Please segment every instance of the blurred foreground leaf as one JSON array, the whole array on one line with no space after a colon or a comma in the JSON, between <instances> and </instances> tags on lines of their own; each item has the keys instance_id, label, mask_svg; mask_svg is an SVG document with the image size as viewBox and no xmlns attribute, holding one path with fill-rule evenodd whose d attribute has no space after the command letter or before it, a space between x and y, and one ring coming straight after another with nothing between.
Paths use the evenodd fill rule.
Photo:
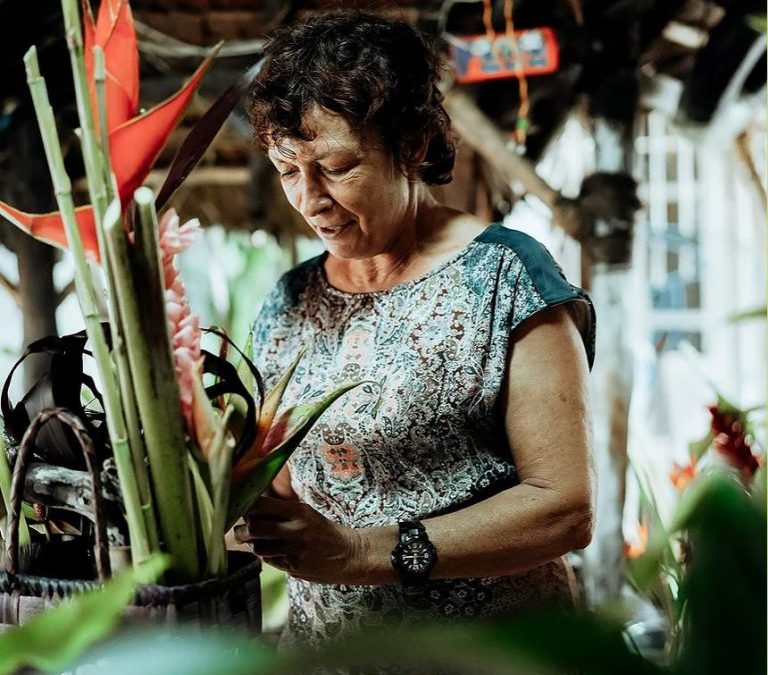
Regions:
<instances>
[{"instance_id":1,"label":"blurred foreground leaf","mask_svg":"<svg viewBox=\"0 0 768 675\"><path fill-rule=\"evenodd\" d=\"M766 531L765 503L756 503L737 480L719 472L713 472L691 487L684 495L675 527L688 530L691 542L691 562L681 590L687 598L683 629L682 648L678 665L680 674L703 675L733 672L742 675L765 674L766 654Z\"/></svg>"},{"instance_id":2,"label":"blurred foreground leaf","mask_svg":"<svg viewBox=\"0 0 768 675\"><path fill-rule=\"evenodd\" d=\"M308 673L311 667L368 666L373 664L384 666L420 666L423 673L464 673L468 671L500 675L562 673L575 668L584 675L659 675L664 671L631 651L622 637L621 624L605 617L586 613L537 613L502 622L479 622L451 625L410 626L406 629L367 633L351 637L316 654L280 659L274 672L282 675Z\"/></svg>"},{"instance_id":3,"label":"blurred foreground leaf","mask_svg":"<svg viewBox=\"0 0 768 675\"><path fill-rule=\"evenodd\" d=\"M261 673L277 673L273 668L275 657L274 648L241 634L211 627L202 632L199 627L176 627L165 629L145 627L118 635L92 650L78 664L86 673L89 666L96 672L112 675L221 675L255 675Z\"/></svg>"},{"instance_id":4,"label":"blurred foreground leaf","mask_svg":"<svg viewBox=\"0 0 768 675\"><path fill-rule=\"evenodd\" d=\"M60 669L70 663L94 642L106 636L116 627L122 611L131 601L141 580L157 579L168 566L168 557L155 555L144 563L139 574L132 567L116 576L99 589L87 592L65 601L24 624L5 632L0 638L0 674L11 673L24 666L48 670Z\"/></svg>"}]
</instances>

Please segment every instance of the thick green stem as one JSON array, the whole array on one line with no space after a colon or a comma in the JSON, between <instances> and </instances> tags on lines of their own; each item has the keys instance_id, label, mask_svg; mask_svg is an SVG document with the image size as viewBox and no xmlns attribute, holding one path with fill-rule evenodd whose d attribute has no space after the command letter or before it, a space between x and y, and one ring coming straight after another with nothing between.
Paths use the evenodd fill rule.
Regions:
<instances>
[{"instance_id":1,"label":"thick green stem","mask_svg":"<svg viewBox=\"0 0 768 675\"><path fill-rule=\"evenodd\" d=\"M130 442L131 454L144 516L151 551L160 551L158 526L153 503L148 471L146 466L144 442L141 433L141 423L139 417L124 335L125 331L123 323L118 321L119 331L113 340L113 354L116 360L128 436ZM124 288L123 293L131 293L132 281L128 258L126 238L118 200L114 201L105 214L105 258L109 263L109 268L119 310L115 313L117 317L126 317L124 306L130 302L121 296L121 281ZM135 297L132 301L135 306Z\"/></svg>"},{"instance_id":2,"label":"thick green stem","mask_svg":"<svg viewBox=\"0 0 768 675\"><path fill-rule=\"evenodd\" d=\"M100 246L102 241L101 227L103 216L108 206L107 182L106 177L110 174L103 170L104 161L109 157L102 157L96 136L85 64L83 56L83 44L79 4L78 0L61 0L62 10L75 87L76 102L80 124L82 148L91 201L95 213Z\"/></svg>"},{"instance_id":3,"label":"thick green stem","mask_svg":"<svg viewBox=\"0 0 768 675\"><path fill-rule=\"evenodd\" d=\"M127 438L117 382L97 310L94 289L75 215L75 209L71 194L71 183L65 169L53 112L50 105L45 81L40 75L36 50L33 46L24 57L28 81L59 208L75 263L75 286L102 385L105 408L107 427L118 470L128 524L134 564L137 565L148 557L149 545Z\"/></svg>"},{"instance_id":4,"label":"thick green stem","mask_svg":"<svg viewBox=\"0 0 768 675\"><path fill-rule=\"evenodd\" d=\"M93 47L94 65L94 82L98 111L103 178L108 203L111 203L115 196L112 184L109 147L109 132L107 118L106 79L106 67L103 49L98 45Z\"/></svg>"},{"instance_id":5,"label":"thick green stem","mask_svg":"<svg viewBox=\"0 0 768 675\"><path fill-rule=\"evenodd\" d=\"M105 80L106 76L106 67L102 48L97 46L93 48L94 68L94 82L100 130L100 143L96 133L84 58L80 14L77 0L62 0L62 9L75 87L76 101L80 123L80 135L91 203L94 210L97 237L102 258L108 298L108 314L113 344L113 355L117 369L120 396L126 424L127 439L130 446L134 470L139 491L150 549L156 551L159 547L158 534L147 470L144 461L144 450L132 387L120 316L120 310L114 288L114 274L105 245L104 228L104 218L108 205L112 198L111 170L109 154Z\"/></svg>"},{"instance_id":6,"label":"thick green stem","mask_svg":"<svg viewBox=\"0 0 768 675\"><path fill-rule=\"evenodd\" d=\"M139 208L139 217L135 225L135 243L128 249L124 233L110 222L109 242L115 249L116 280L125 330L125 338L150 467L155 504L166 550L173 558L173 570L179 580L197 579L200 574L190 480L186 465L186 445L181 413L180 395L174 365L165 306L164 287L158 244L154 196L149 188L140 188L134 195ZM128 264L130 272L123 269Z\"/></svg>"}]
</instances>

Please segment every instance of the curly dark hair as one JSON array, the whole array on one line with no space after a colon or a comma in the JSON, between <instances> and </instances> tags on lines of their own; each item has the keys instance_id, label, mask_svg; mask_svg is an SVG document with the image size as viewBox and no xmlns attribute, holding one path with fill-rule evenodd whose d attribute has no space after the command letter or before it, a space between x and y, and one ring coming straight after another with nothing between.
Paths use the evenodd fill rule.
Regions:
<instances>
[{"instance_id":1,"label":"curly dark hair","mask_svg":"<svg viewBox=\"0 0 768 675\"><path fill-rule=\"evenodd\" d=\"M314 105L341 116L359 135L374 129L404 175L417 175L425 184L445 184L451 181L455 157L455 147L448 116L442 104L442 95L437 86L442 60L437 44L403 21L392 21L370 14L353 11L337 11L275 32L264 53L270 58L251 89L250 114L253 131L264 147L277 144L284 138L313 140L312 130L304 127L304 116Z\"/></svg>"}]
</instances>

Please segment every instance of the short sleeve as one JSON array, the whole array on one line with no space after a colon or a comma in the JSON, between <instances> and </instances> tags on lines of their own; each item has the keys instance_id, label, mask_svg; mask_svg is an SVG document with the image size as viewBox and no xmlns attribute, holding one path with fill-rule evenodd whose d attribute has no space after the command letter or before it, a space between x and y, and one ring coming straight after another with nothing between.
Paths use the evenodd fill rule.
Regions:
<instances>
[{"instance_id":1,"label":"short sleeve","mask_svg":"<svg viewBox=\"0 0 768 675\"><path fill-rule=\"evenodd\" d=\"M510 262L511 279L506 280L514 284L511 297L512 305L508 314L508 331L513 331L525 321L542 310L564 304L574 320L582 338L590 369L594 363L596 318L593 303L585 291L569 283L560 267L546 248L538 241L524 233L499 226L493 226L483 238L489 243L503 244L513 258Z\"/></svg>"}]
</instances>

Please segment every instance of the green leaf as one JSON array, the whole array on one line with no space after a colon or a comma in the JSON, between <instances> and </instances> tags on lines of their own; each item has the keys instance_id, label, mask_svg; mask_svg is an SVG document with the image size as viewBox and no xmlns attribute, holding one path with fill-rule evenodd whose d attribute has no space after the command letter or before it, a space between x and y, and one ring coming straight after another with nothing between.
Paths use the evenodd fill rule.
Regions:
<instances>
[{"instance_id":1,"label":"green leaf","mask_svg":"<svg viewBox=\"0 0 768 675\"><path fill-rule=\"evenodd\" d=\"M207 573L211 576L225 576L227 571L227 560L225 540L225 528L230 487L231 463L234 450L234 444L227 433L228 423L233 409L228 407L219 422L216 432L210 447L209 462L213 499L212 523L208 551Z\"/></svg>"},{"instance_id":2,"label":"green leaf","mask_svg":"<svg viewBox=\"0 0 768 675\"><path fill-rule=\"evenodd\" d=\"M242 355L237 365L237 371L241 381L248 391L253 392L257 384L253 371L249 364L253 359L253 331L250 331L248 335ZM259 399L257 407L257 419L260 414L260 410L262 401ZM260 398L263 398L263 392L259 390Z\"/></svg>"},{"instance_id":3,"label":"green leaf","mask_svg":"<svg viewBox=\"0 0 768 675\"><path fill-rule=\"evenodd\" d=\"M207 465L199 463L195 456L191 453L187 453L187 464L192 476L192 481L193 495L195 499L197 508L197 516L199 520L201 538L205 545L207 552L210 541L212 541L211 536L213 517L213 504L211 496L211 490L202 473L203 468L207 469Z\"/></svg>"},{"instance_id":4,"label":"green leaf","mask_svg":"<svg viewBox=\"0 0 768 675\"><path fill-rule=\"evenodd\" d=\"M768 21L765 15L757 14L752 15L748 15L746 18L748 25L754 30L759 33L764 34L768 29ZM763 317L765 316L765 312L763 309Z\"/></svg>"},{"instance_id":5,"label":"green leaf","mask_svg":"<svg viewBox=\"0 0 768 675\"><path fill-rule=\"evenodd\" d=\"M7 514L10 507L10 501L12 474L10 466L8 462L7 451L3 439L3 435L5 431L4 422L0 417L0 497L2 497L4 508L4 513ZM19 520L19 545L29 544L30 540L30 536L23 508Z\"/></svg>"},{"instance_id":6,"label":"green leaf","mask_svg":"<svg viewBox=\"0 0 768 675\"><path fill-rule=\"evenodd\" d=\"M359 386L370 382L363 381L348 384L338 388L316 403L298 405L294 411L301 409L299 415L301 419L274 450L251 466L245 469L239 480L233 482L227 520L227 531L236 520L246 512L256 498L270 485L291 455L324 412L342 395Z\"/></svg>"},{"instance_id":7,"label":"green leaf","mask_svg":"<svg viewBox=\"0 0 768 675\"><path fill-rule=\"evenodd\" d=\"M683 497L675 527L687 531L693 554L681 591L687 598L683 623L682 644L677 671L682 675L712 675L736 671L740 675L765 674L766 652L766 543L766 516L764 504L756 505L737 479L722 471L712 471L701 478Z\"/></svg>"},{"instance_id":8,"label":"green leaf","mask_svg":"<svg viewBox=\"0 0 768 675\"><path fill-rule=\"evenodd\" d=\"M11 629L0 636L0 674L11 673L24 666L49 670L60 669L73 661L89 646L109 634L118 623L122 611L131 601L139 584L148 579L156 580L168 566L168 558L164 556L153 556L144 563L138 571L131 568L125 570L106 583L102 588L82 593L37 616L25 624Z\"/></svg>"},{"instance_id":9,"label":"green leaf","mask_svg":"<svg viewBox=\"0 0 768 675\"><path fill-rule=\"evenodd\" d=\"M701 458L710 448L713 440L713 435L710 430L704 437L696 441L689 442L689 455L691 459L698 462Z\"/></svg>"},{"instance_id":10,"label":"green leaf","mask_svg":"<svg viewBox=\"0 0 768 675\"><path fill-rule=\"evenodd\" d=\"M357 634L332 643L316 652L293 655L286 653L276 665L275 673L302 673L320 669L379 666L418 666L418 672L473 672L526 675L577 671L594 675L659 675L663 671L631 651L622 637L621 624L590 613L572 614L564 613L528 614L514 620L495 622L408 626L407 630L387 629Z\"/></svg>"},{"instance_id":11,"label":"green leaf","mask_svg":"<svg viewBox=\"0 0 768 675\"><path fill-rule=\"evenodd\" d=\"M730 314L726 319L728 323L734 323L749 319L760 319L764 321L768 312L766 305L761 305L763 306L754 307L750 309ZM762 17L763 23L763 29L759 32L765 32L765 17ZM748 17L748 21L752 19L752 17Z\"/></svg>"},{"instance_id":12,"label":"green leaf","mask_svg":"<svg viewBox=\"0 0 768 675\"><path fill-rule=\"evenodd\" d=\"M288 675L274 669L276 657L274 647L259 639L234 631L207 625L203 631L199 626L178 625L170 627L153 626L122 632L91 650L80 661L72 671L76 673L95 673L107 675L270 675Z\"/></svg>"}]
</instances>

